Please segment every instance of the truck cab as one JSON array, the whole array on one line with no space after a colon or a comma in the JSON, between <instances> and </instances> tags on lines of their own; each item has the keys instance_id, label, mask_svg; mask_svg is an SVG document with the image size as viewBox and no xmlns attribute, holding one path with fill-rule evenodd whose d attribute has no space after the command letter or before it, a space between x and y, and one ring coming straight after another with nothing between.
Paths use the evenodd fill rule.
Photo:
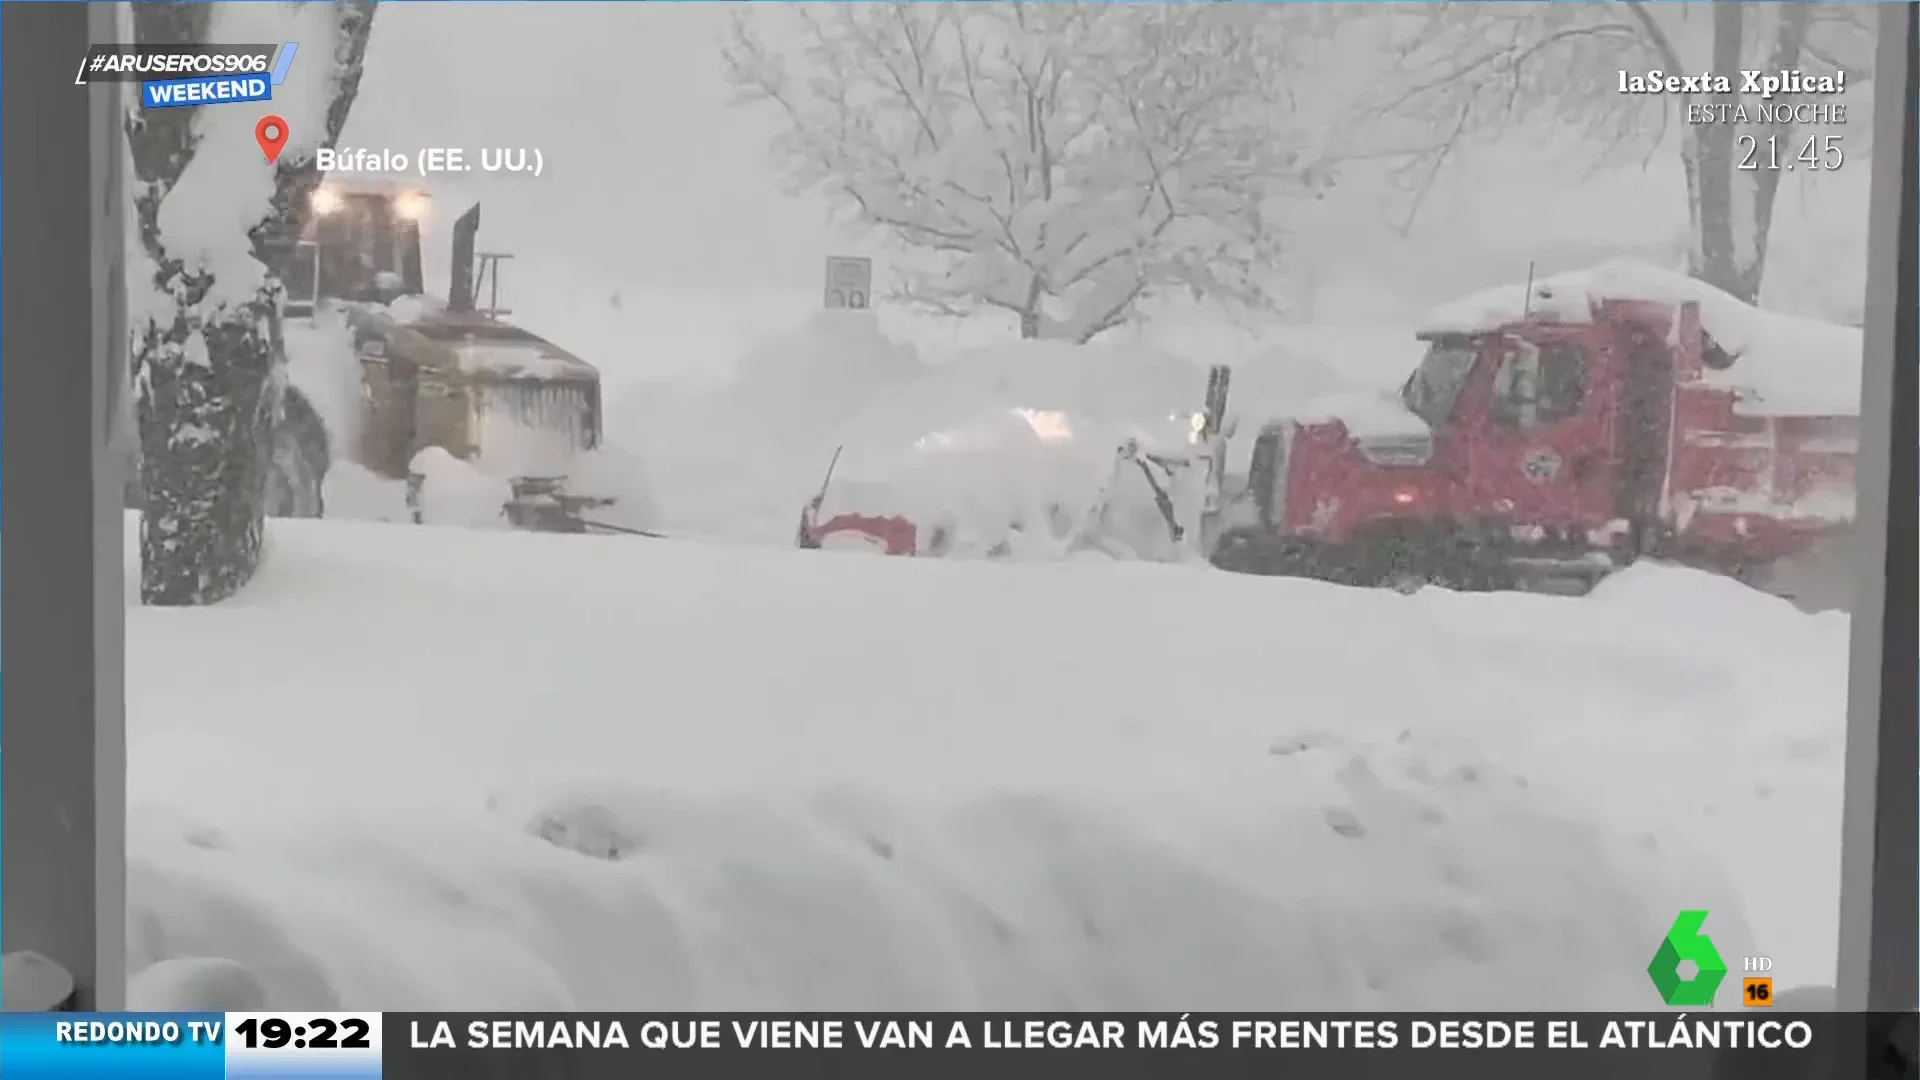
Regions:
<instances>
[{"instance_id":1,"label":"truck cab","mask_svg":"<svg viewBox=\"0 0 1920 1080\"><path fill-rule=\"evenodd\" d=\"M1246 493L1224 513L1211 558L1225 569L1321 577L1346 583L1501 588L1545 584L1557 591L1580 591L1620 564L1651 553L1743 573L1790 556L1852 514L1809 505L1809 496L1852 483L1852 416L1745 415L1737 383L1715 377L1737 363L1702 327L1700 303L1604 298L1568 319L1551 310L1488 326L1441 327L1420 335L1428 347L1392 402L1379 402L1366 415L1302 416L1265 424L1252 446Z\"/></svg>"},{"instance_id":2,"label":"truck cab","mask_svg":"<svg viewBox=\"0 0 1920 1080\"><path fill-rule=\"evenodd\" d=\"M285 263L285 315L292 318L311 317L323 300L388 302L398 296L423 294L420 228L432 202L425 192L331 177L313 192L303 227Z\"/></svg>"}]
</instances>

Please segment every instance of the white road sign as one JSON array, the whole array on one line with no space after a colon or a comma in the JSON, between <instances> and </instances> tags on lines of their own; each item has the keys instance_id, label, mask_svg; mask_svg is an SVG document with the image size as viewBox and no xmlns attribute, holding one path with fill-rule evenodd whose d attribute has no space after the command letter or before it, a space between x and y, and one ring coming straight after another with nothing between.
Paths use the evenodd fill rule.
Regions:
<instances>
[{"instance_id":1,"label":"white road sign","mask_svg":"<svg viewBox=\"0 0 1920 1080\"><path fill-rule=\"evenodd\" d=\"M872 280L872 259L865 257L831 256L826 259L824 305L830 309L867 309L870 304Z\"/></svg>"}]
</instances>

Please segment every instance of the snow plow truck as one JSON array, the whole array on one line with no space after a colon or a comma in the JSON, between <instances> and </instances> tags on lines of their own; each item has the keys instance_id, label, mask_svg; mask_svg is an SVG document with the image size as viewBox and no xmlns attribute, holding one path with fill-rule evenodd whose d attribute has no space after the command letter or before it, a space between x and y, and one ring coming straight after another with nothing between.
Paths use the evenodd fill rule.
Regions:
<instances>
[{"instance_id":1,"label":"snow plow truck","mask_svg":"<svg viewBox=\"0 0 1920 1080\"><path fill-rule=\"evenodd\" d=\"M1219 569L1411 590L1430 583L1460 589L1584 593L1606 575L1640 558L1662 559L1725 573L1814 609L1847 606L1862 349L1859 330L1759 311L1688 277L1638 263L1624 262L1476 296L1436 313L1422 333L1426 352L1395 395L1342 395L1257 425L1243 470L1227 470L1227 443L1241 426L1227 411L1231 371L1215 366L1186 447L1173 451L1122 444L1108 479L1065 535L1085 540L1121 490L1147 490L1179 555L1202 553ZM799 547L857 546L894 555L944 555L936 515L904 506L837 507L826 486L801 513Z\"/></svg>"},{"instance_id":2,"label":"snow plow truck","mask_svg":"<svg viewBox=\"0 0 1920 1080\"><path fill-rule=\"evenodd\" d=\"M1438 312L1421 336L1427 351L1394 400L1265 422L1253 439L1244 493L1222 509L1209 558L1222 569L1407 588L1430 582L1465 589L1531 589L1579 593L1624 564L1650 556L1726 573L1812 608L1846 607L1851 585L1846 563L1853 517L1862 347L1860 331L1761 311L1685 276L1637 263L1620 263L1481 295Z\"/></svg>"},{"instance_id":3,"label":"snow plow truck","mask_svg":"<svg viewBox=\"0 0 1920 1080\"><path fill-rule=\"evenodd\" d=\"M426 193L394 185L330 178L316 190L292 250L282 254L287 268L285 315L291 320L340 318L351 334L361 403L351 445L339 446L298 384L291 386L267 503L276 516L320 516L322 480L336 455L389 479L419 483L412 464L419 453L435 446L462 460L506 469L514 496L502 510L517 526L554 531L583 531L578 513L609 500L567 490L568 463L600 446L602 431L601 381L597 368L551 342L506 321L499 303L499 266L507 255L475 252L481 207L472 206L454 222L449 294L444 305L426 296L421 265L421 223L431 203Z\"/></svg>"}]
</instances>

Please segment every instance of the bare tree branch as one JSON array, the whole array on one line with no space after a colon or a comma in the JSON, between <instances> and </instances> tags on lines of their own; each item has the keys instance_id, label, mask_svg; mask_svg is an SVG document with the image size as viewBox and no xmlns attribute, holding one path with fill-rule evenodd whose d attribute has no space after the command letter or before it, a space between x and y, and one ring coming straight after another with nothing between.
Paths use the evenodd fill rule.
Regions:
<instances>
[{"instance_id":1,"label":"bare tree branch","mask_svg":"<svg viewBox=\"0 0 1920 1080\"><path fill-rule=\"evenodd\" d=\"M1343 157L1391 162L1410 205L1409 224L1444 166L1475 140L1497 138L1525 127L1560 136L1570 131L1588 137L1596 169L1634 160L1643 165L1659 152L1671 152L1670 133L1677 129L1695 275L1748 300L1757 295L1779 172L1741 167L1737 146L1785 146L1797 135L1791 118L1770 110L1783 102L1750 100L1738 90L1742 69L1844 73L1856 86L1870 78L1870 40L1851 5L1837 3L1761 4L1724 0L1693 8L1626 0L1621 4L1445 4L1382 18L1406 26L1393 50L1399 71L1357 107ZM1728 91L1672 94L1622 92L1616 81L1624 74L1652 71L1670 75L1710 72L1730 79ZM1761 121L1763 103L1774 120Z\"/></svg>"}]
</instances>

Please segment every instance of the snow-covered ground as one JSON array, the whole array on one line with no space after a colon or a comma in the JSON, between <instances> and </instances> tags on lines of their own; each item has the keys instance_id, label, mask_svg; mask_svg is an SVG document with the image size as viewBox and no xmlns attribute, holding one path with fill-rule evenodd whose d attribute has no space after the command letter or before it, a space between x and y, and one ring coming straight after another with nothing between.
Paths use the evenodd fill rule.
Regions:
<instances>
[{"instance_id":1,"label":"snow-covered ground","mask_svg":"<svg viewBox=\"0 0 1920 1080\"><path fill-rule=\"evenodd\" d=\"M239 962L277 1004L368 1008L967 1007L1307 1008L1647 1006L1646 960L1677 909L1707 906L1723 955L1768 954L1783 981L1825 981L1833 952L1846 619L1809 616L1726 581L1653 567L1632 571L1587 599L1376 592L1130 562L1038 566L898 560L659 541L277 520L263 577L217 609L128 611L133 963L208 955Z\"/></svg>"}]
</instances>

